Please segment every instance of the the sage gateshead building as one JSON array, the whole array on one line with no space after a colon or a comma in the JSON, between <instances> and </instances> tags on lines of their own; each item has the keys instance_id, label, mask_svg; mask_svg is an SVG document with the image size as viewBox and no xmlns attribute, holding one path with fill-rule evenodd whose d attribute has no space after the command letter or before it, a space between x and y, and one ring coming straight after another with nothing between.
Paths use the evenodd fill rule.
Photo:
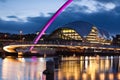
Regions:
<instances>
[{"instance_id":1,"label":"the sage gateshead building","mask_svg":"<svg viewBox=\"0 0 120 80\"><path fill-rule=\"evenodd\" d=\"M92 24L87 22L81 21L74 21L76 22L72 22L64 25L53 31L46 39L47 40L57 41L62 42L64 41L67 42L65 41L70 42L68 41L77 42L87 43L96 44L110 44L111 42L111 38L110 34L106 31L100 28L99 28Z\"/></svg>"}]
</instances>

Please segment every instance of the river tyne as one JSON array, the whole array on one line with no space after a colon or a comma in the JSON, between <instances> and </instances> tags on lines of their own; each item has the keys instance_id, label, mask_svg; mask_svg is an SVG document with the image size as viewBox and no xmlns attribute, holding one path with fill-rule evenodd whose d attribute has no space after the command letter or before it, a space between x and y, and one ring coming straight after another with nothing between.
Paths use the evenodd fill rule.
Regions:
<instances>
[{"instance_id":1,"label":"river tyne","mask_svg":"<svg viewBox=\"0 0 120 80\"><path fill-rule=\"evenodd\" d=\"M54 61L56 60L52 57L46 58L40 57L22 58L24 57L17 58L13 58L9 57L9 56L4 59L0 58L0 80L120 80L120 56L79 56L79 57L74 55L73 56L65 57L61 57L60 60ZM53 71L53 73L45 74L42 73L46 70L46 67L54 68ZM51 61L52 62L51 64L47 66L47 61Z\"/></svg>"}]
</instances>

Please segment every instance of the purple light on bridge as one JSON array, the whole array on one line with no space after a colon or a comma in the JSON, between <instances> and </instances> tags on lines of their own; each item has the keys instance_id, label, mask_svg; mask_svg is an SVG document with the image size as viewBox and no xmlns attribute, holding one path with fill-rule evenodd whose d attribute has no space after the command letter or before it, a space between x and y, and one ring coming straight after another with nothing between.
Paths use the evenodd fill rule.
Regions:
<instances>
[{"instance_id":1,"label":"purple light on bridge","mask_svg":"<svg viewBox=\"0 0 120 80\"><path fill-rule=\"evenodd\" d=\"M37 44L39 40L47 29L56 18L62 11L64 9L74 0L69 0L60 8L59 9L50 19L45 25L39 33L37 37L35 38L34 43L35 44ZM31 46L30 49L30 51L35 47L33 46Z\"/></svg>"}]
</instances>

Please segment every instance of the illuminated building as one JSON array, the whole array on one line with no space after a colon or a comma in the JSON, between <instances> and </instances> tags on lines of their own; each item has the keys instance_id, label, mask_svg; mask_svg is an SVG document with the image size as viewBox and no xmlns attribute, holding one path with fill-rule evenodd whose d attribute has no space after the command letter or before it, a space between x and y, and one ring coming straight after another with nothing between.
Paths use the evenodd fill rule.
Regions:
<instances>
[{"instance_id":1,"label":"illuminated building","mask_svg":"<svg viewBox=\"0 0 120 80\"><path fill-rule=\"evenodd\" d=\"M65 41L70 41L75 42L73 41L78 41L86 43L90 43L95 44L93 43L97 44L95 43L100 44L110 44L111 42L111 37L107 31L106 33L106 31L99 28L94 25L87 22L81 21L77 21L75 22L69 23L65 25L62 26L51 33L48 38L50 40L56 40L60 41L58 40Z\"/></svg>"}]
</instances>

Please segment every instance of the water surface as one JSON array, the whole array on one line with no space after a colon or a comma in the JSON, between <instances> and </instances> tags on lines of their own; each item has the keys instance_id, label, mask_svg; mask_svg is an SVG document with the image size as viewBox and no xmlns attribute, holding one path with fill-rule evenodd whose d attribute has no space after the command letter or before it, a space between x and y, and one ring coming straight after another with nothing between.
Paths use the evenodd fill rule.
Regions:
<instances>
[{"instance_id":1,"label":"water surface","mask_svg":"<svg viewBox=\"0 0 120 80\"><path fill-rule=\"evenodd\" d=\"M43 72L46 68L46 61L50 60L46 58L38 58L34 57L30 58L10 58L0 59L0 80L52 80L50 79L59 80L120 80L120 57L118 56L103 56L105 57L95 56L92 57L84 56L75 57L77 56L72 56L70 57L63 57L56 63L58 63L57 65L58 67L55 66L53 75L48 74L46 75L43 74ZM53 66L52 64L51 66ZM52 59L53 61L53 58Z\"/></svg>"}]
</instances>

